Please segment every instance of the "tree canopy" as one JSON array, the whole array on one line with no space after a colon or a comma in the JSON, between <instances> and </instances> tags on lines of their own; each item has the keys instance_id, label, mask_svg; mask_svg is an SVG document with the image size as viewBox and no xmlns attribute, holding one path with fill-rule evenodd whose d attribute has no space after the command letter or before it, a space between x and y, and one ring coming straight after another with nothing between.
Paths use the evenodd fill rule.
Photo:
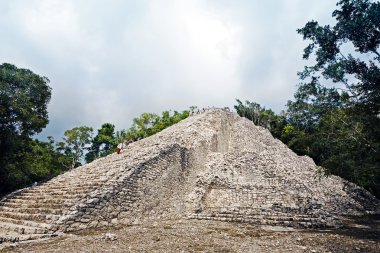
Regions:
<instances>
[{"instance_id":1,"label":"tree canopy","mask_svg":"<svg viewBox=\"0 0 380 253\"><path fill-rule=\"evenodd\" d=\"M294 95L294 99L288 102L286 111L279 115L272 115L270 111L255 103L247 101L244 105L238 100L237 108L238 113L269 129L275 137L279 138L298 154L311 156L317 164L323 166L325 173L338 175L369 190L378 197L380 196L380 59L379 51L380 37L380 3L366 0L342 0L337 3L337 10L333 11L332 15L336 20L335 25L321 25L316 21L310 21L302 28L297 30L309 44L304 50L303 58L313 64L305 67L299 74L301 82ZM276 127L261 123L269 114L272 122L277 122Z\"/></svg>"},{"instance_id":2,"label":"tree canopy","mask_svg":"<svg viewBox=\"0 0 380 253\"><path fill-rule=\"evenodd\" d=\"M32 136L40 132L48 123L48 119L47 106L51 97L51 89L48 85L49 81L48 78L40 76L27 69L18 68L11 64L5 63L0 65L0 182L0 195L29 184L35 181L45 180L59 173L63 164L67 162L64 157L54 150L54 140L50 139L49 142L43 142L31 139Z\"/></svg>"},{"instance_id":3,"label":"tree canopy","mask_svg":"<svg viewBox=\"0 0 380 253\"><path fill-rule=\"evenodd\" d=\"M115 127L113 124L109 123L104 123L98 131L97 135L92 139L91 144L91 148L90 146L89 151L86 155L85 158L86 158L86 162L90 162L96 159L97 158L105 156L113 152L114 152L115 148L118 143L118 139L115 135Z\"/></svg>"},{"instance_id":4,"label":"tree canopy","mask_svg":"<svg viewBox=\"0 0 380 253\"><path fill-rule=\"evenodd\" d=\"M304 59L309 60L312 56L315 61L314 65L306 67L299 75L302 81L295 95L295 101L288 102L289 120L309 137L309 150L311 150L316 161L326 167L328 172L340 175L363 186L380 195L380 183L379 179L380 169L380 58L379 50L380 40L380 3L367 0L342 0L337 3L338 9L331 14L336 20L336 24L332 26L328 25L322 26L316 21L311 21L298 31L309 44L304 51Z\"/></svg>"},{"instance_id":5,"label":"tree canopy","mask_svg":"<svg viewBox=\"0 0 380 253\"><path fill-rule=\"evenodd\" d=\"M14 152L19 149L23 141L33 135L40 132L46 126L48 122L47 105L51 97L51 89L48 85L49 80L45 77L40 76L27 69L22 69L10 64L5 63L0 66L0 153L1 167L4 171L5 162L10 158L9 154Z\"/></svg>"},{"instance_id":6,"label":"tree canopy","mask_svg":"<svg viewBox=\"0 0 380 253\"><path fill-rule=\"evenodd\" d=\"M42 131L42 130L48 123L47 105L51 97L51 89L48 85L49 81L48 78L40 76L27 69L22 69L10 64L5 63L0 66L0 131L9 135L14 135L31 136Z\"/></svg>"},{"instance_id":7,"label":"tree canopy","mask_svg":"<svg viewBox=\"0 0 380 253\"><path fill-rule=\"evenodd\" d=\"M317 21L310 21L302 28L297 30L305 39L311 42L304 50L304 59L308 59L312 56L315 56L316 63L312 66L308 66L299 74L302 80L311 79L311 82L318 84L321 77L330 80L335 83L339 83L343 85L344 90L341 94L348 98L351 107L359 112L365 113L366 117L374 117L372 120L378 121L380 112L380 55L379 51L380 37L380 3L367 0L341 0L336 5L341 8L334 11L331 15L337 20L334 26L327 25L323 26L319 25Z\"/></svg>"},{"instance_id":8,"label":"tree canopy","mask_svg":"<svg viewBox=\"0 0 380 253\"><path fill-rule=\"evenodd\" d=\"M84 126L76 127L72 129L64 131L64 137L62 142L57 143L58 150L67 156L71 158L72 162L70 168L74 168L81 164L81 162L84 157L85 152L92 141L92 137L93 129L90 127Z\"/></svg>"},{"instance_id":9,"label":"tree canopy","mask_svg":"<svg viewBox=\"0 0 380 253\"><path fill-rule=\"evenodd\" d=\"M181 112L174 111L172 115L170 111L163 111L161 116L151 113L144 113L139 117L133 119L133 125L128 130L126 134L127 139L136 140L148 137L163 130L164 129L188 117L190 111L186 110Z\"/></svg>"}]
</instances>

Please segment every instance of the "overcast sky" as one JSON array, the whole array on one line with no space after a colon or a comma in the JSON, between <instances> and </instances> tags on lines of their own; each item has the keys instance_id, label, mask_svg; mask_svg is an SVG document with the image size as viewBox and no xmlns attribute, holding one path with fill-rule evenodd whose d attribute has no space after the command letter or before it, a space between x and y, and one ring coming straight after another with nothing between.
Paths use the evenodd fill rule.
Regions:
<instances>
[{"instance_id":1,"label":"overcast sky","mask_svg":"<svg viewBox=\"0 0 380 253\"><path fill-rule=\"evenodd\" d=\"M63 132L76 126L87 125L98 129L102 123L109 122L115 124L117 129L130 128L132 118L144 112L159 112L169 109L182 111L193 105L200 107L214 106L221 107L233 107L236 98L257 102L278 112L285 108L286 101L292 98L298 82L296 73L308 62L302 60L302 51L306 44L295 31L313 18L323 24L332 24L331 14L337 1L330 0L170 0L0 0L0 63L6 62L14 64L20 68L27 68L38 74L49 78L52 89L52 98L48 107L50 123L40 138L51 135L58 139L63 136Z\"/></svg>"}]
</instances>

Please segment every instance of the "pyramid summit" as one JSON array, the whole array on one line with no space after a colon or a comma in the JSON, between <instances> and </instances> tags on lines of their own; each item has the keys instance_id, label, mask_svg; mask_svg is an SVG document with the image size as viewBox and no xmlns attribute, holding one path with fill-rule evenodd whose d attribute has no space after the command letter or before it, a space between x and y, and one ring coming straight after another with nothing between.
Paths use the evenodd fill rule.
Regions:
<instances>
[{"instance_id":1,"label":"pyramid summit","mask_svg":"<svg viewBox=\"0 0 380 253\"><path fill-rule=\"evenodd\" d=\"M145 220L167 220L186 219L215 220L259 224L312 228L340 226L343 216L371 214L380 214L380 202L366 190L336 176L324 177L317 176L319 169L310 157L297 155L280 141L272 137L269 131L234 113L219 109L214 109L194 115L148 138L135 142L133 146L119 154L115 153L65 173L39 186L20 190L2 199L0 203L0 241L14 241L48 237L60 232L66 232L89 228L138 223Z\"/></svg>"}]
</instances>

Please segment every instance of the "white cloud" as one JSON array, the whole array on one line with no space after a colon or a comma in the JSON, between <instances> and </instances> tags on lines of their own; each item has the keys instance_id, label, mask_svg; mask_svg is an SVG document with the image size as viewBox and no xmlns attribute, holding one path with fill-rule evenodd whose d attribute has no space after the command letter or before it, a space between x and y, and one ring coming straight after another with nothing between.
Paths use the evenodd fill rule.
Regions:
<instances>
[{"instance_id":1,"label":"white cloud","mask_svg":"<svg viewBox=\"0 0 380 253\"><path fill-rule=\"evenodd\" d=\"M90 125L96 128L105 122L115 123L119 128L128 128L132 118L143 112L159 112L165 109L183 110L192 105L205 106L233 106L235 98L253 100L280 111L293 93L297 82L296 72L306 63L301 60L302 50L305 44L295 30L311 19L329 20L334 4L330 0L316 1L289 0L285 2L273 1L257 1L189 0L185 1L165 0L124 1L118 0L106 1L68 0L64 1L44 0L32 1L8 0L0 4L5 13L0 18L0 24L3 34L0 44L0 58L48 77L51 81L53 96L49 108L50 123L44 135L61 136L64 130L80 125Z\"/></svg>"}]
</instances>

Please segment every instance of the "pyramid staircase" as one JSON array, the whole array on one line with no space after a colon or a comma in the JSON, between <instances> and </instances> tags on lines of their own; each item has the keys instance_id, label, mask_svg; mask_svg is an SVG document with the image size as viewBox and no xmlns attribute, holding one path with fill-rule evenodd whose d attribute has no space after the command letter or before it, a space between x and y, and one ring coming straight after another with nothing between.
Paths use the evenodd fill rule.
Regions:
<instances>
[{"instance_id":1,"label":"pyramid staircase","mask_svg":"<svg viewBox=\"0 0 380 253\"><path fill-rule=\"evenodd\" d=\"M106 185L115 178L115 174L125 161L121 157L113 156L95 161L91 166L87 165L59 176L44 184L34 187L26 188L9 195L0 201L0 241L9 241L26 240L38 238L44 238L56 235L59 229L57 224L58 220L72 208L96 190ZM1 237L1 232L7 231L7 233Z\"/></svg>"},{"instance_id":2,"label":"pyramid staircase","mask_svg":"<svg viewBox=\"0 0 380 253\"><path fill-rule=\"evenodd\" d=\"M201 114L192 116L155 135L137 142L129 149L124 151L119 155L113 154L67 172L43 184L17 191L0 200L0 243L47 238L63 233L88 228L136 223L146 219L151 220L176 219L183 218L206 220L214 220L311 228L335 226L339 226L341 217L345 215L360 215L370 213L380 213L380 202L365 190L338 177L316 178L318 168L310 158L297 156L282 143L272 137L268 131L237 115L220 109L214 109Z\"/></svg>"}]
</instances>

